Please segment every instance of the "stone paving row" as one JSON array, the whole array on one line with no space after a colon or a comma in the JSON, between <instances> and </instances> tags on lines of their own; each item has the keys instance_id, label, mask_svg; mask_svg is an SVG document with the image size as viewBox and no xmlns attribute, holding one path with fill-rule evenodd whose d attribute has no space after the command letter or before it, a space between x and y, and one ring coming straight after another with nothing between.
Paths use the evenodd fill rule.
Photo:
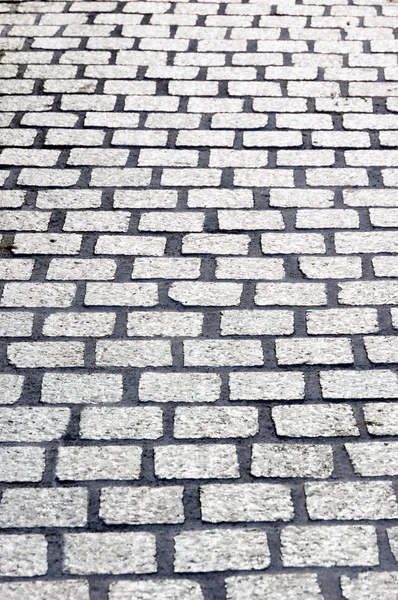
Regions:
<instances>
[{"instance_id":1,"label":"stone paving row","mask_svg":"<svg viewBox=\"0 0 398 600\"><path fill-rule=\"evenodd\" d=\"M398 369L398 3L394 0L279 0L250 1L23 0L0 2L0 231L0 366L0 600L398 600Z\"/></svg>"}]
</instances>

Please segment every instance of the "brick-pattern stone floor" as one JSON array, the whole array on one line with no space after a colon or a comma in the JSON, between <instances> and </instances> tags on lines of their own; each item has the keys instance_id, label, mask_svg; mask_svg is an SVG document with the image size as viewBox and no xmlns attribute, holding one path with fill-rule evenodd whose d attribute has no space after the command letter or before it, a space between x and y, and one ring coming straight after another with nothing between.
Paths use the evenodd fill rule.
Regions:
<instances>
[{"instance_id":1,"label":"brick-pattern stone floor","mask_svg":"<svg viewBox=\"0 0 398 600\"><path fill-rule=\"evenodd\" d=\"M0 229L0 338L0 600L398 600L398 336L398 4L396 0L275 0L250 1L128 0L0 1Z\"/></svg>"}]
</instances>

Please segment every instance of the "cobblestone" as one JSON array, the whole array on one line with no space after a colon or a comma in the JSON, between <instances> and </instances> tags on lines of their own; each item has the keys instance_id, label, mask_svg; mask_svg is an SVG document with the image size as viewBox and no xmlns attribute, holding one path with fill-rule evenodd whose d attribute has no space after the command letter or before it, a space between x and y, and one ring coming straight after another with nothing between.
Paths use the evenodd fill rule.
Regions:
<instances>
[{"instance_id":1,"label":"cobblestone","mask_svg":"<svg viewBox=\"0 0 398 600\"><path fill-rule=\"evenodd\" d=\"M298 0L205 2L150 0L28 0L0 3L0 209L0 558L0 598L8 600L395 600L397 576L398 377L397 372L398 287L397 50L398 9L389 0Z\"/></svg>"}]
</instances>

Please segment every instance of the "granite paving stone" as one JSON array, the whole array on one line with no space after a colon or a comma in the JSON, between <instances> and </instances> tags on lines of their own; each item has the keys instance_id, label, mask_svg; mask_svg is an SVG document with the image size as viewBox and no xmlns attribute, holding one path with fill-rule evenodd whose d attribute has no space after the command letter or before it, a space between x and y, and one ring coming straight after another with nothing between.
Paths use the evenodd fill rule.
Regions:
<instances>
[{"instance_id":1,"label":"granite paving stone","mask_svg":"<svg viewBox=\"0 0 398 600\"><path fill-rule=\"evenodd\" d=\"M0 0L0 600L398 600L398 9L396 0Z\"/></svg>"}]
</instances>

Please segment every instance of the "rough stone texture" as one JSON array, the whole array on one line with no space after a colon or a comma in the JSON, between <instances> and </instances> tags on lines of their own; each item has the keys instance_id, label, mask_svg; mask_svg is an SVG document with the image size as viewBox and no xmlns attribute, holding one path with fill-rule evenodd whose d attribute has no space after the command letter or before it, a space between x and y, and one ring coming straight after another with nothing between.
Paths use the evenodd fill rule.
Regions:
<instances>
[{"instance_id":1,"label":"rough stone texture","mask_svg":"<svg viewBox=\"0 0 398 600\"><path fill-rule=\"evenodd\" d=\"M109 600L125 600L133 597L137 600L146 600L150 598L150 600L204 600L199 583L181 579L176 580L140 581L120 581L110 585Z\"/></svg>"},{"instance_id":2,"label":"rough stone texture","mask_svg":"<svg viewBox=\"0 0 398 600\"><path fill-rule=\"evenodd\" d=\"M56 471L57 477L61 480L101 480L105 479L118 480L131 480L140 478L141 466L142 448L134 446L107 446L70 447L60 447L58 453Z\"/></svg>"},{"instance_id":3,"label":"rough stone texture","mask_svg":"<svg viewBox=\"0 0 398 600\"><path fill-rule=\"evenodd\" d=\"M316 575L312 574L298 574L291 574L245 576L227 577L226 582L227 600L296 600L299 598L306 598L306 600L321 600L323 599Z\"/></svg>"},{"instance_id":4,"label":"rough stone texture","mask_svg":"<svg viewBox=\"0 0 398 600\"><path fill-rule=\"evenodd\" d=\"M282 561L285 566L320 566L329 567L338 565L343 566L356 566L360 565L369 566L377 565L379 561L375 529L369 526L316 526L310 527L290 526L285 528L281 534L282 552Z\"/></svg>"},{"instance_id":5,"label":"rough stone texture","mask_svg":"<svg viewBox=\"0 0 398 600\"><path fill-rule=\"evenodd\" d=\"M343 404L329 406L313 404L314 405L282 406L277 406L272 409L272 417L278 434L291 437L315 437L346 436L354 436L359 435L351 407Z\"/></svg>"},{"instance_id":6,"label":"rough stone texture","mask_svg":"<svg viewBox=\"0 0 398 600\"><path fill-rule=\"evenodd\" d=\"M231 445L179 445L159 447L155 449L155 472L158 477L167 479L180 478L198 479L207 478L234 478L239 477L239 470L235 446Z\"/></svg>"},{"instance_id":7,"label":"rough stone texture","mask_svg":"<svg viewBox=\"0 0 398 600\"><path fill-rule=\"evenodd\" d=\"M349 0L151 1L122 0L4 0L0 2L0 392L0 600L398 600L397 488L398 466L398 167L398 11L395 1Z\"/></svg>"},{"instance_id":8,"label":"rough stone texture","mask_svg":"<svg viewBox=\"0 0 398 600\"><path fill-rule=\"evenodd\" d=\"M67 373L58 372L56 373L45 373L43 380L41 394L41 401L46 403L53 404L63 403L68 404L91 404L112 403L120 401L122 397L122 377L118 374L92 373L85 374Z\"/></svg>"},{"instance_id":9,"label":"rough stone texture","mask_svg":"<svg viewBox=\"0 0 398 600\"><path fill-rule=\"evenodd\" d=\"M1 546L0 553L0 574L4 577L26 576L30 577L40 575L44 575L47 571L47 544L43 535L0 535L0 542Z\"/></svg>"},{"instance_id":10,"label":"rough stone texture","mask_svg":"<svg viewBox=\"0 0 398 600\"><path fill-rule=\"evenodd\" d=\"M93 533L65 534L65 564L64 569L66 573L75 574L108 573L112 574L125 573L151 573L156 571L156 561L155 557L156 549L155 538L152 534L140 533Z\"/></svg>"},{"instance_id":11,"label":"rough stone texture","mask_svg":"<svg viewBox=\"0 0 398 600\"><path fill-rule=\"evenodd\" d=\"M139 386L139 399L143 401L168 402L213 402L219 398L220 390L220 378L218 374L194 373L170 373L146 372L141 375Z\"/></svg>"},{"instance_id":12,"label":"rough stone texture","mask_svg":"<svg viewBox=\"0 0 398 600\"><path fill-rule=\"evenodd\" d=\"M261 521L284 521L291 520L293 516L293 509L288 488L280 485L262 484L234 484L230 485L216 484L201 487L200 497L202 517L204 521L216 523L220 522Z\"/></svg>"},{"instance_id":13,"label":"rough stone texture","mask_svg":"<svg viewBox=\"0 0 398 600\"><path fill-rule=\"evenodd\" d=\"M0 527L81 527L87 523L87 493L84 488L76 488L55 489L15 488L5 490L0 503Z\"/></svg>"},{"instance_id":14,"label":"rough stone texture","mask_svg":"<svg viewBox=\"0 0 398 600\"><path fill-rule=\"evenodd\" d=\"M333 462L333 454L332 447L327 445L297 444L269 444L254 444L252 449L251 466L251 473L257 477L278 477L282 478L299 477L303 477L326 478L331 475L334 467Z\"/></svg>"},{"instance_id":15,"label":"rough stone texture","mask_svg":"<svg viewBox=\"0 0 398 600\"><path fill-rule=\"evenodd\" d=\"M102 440L107 439L156 439L162 436L162 410L157 407L122 407L104 408L88 408L83 410L81 418L81 426L80 431L82 438Z\"/></svg>"},{"instance_id":16,"label":"rough stone texture","mask_svg":"<svg viewBox=\"0 0 398 600\"><path fill-rule=\"evenodd\" d=\"M183 487L152 488L144 487L133 489L122 487L118 488L103 488L101 495L100 515L106 523L113 524L131 524L182 523L184 520L184 511L182 501Z\"/></svg>"},{"instance_id":17,"label":"rough stone texture","mask_svg":"<svg viewBox=\"0 0 398 600\"><path fill-rule=\"evenodd\" d=\"M305 484L306 505L310 518L314 520L328 520L332 519L343 520L361 520L365 519L374 520L386 518L394 519L398 517L398 507L393 488L390 482L365 482L348 482L340 483L330 482Z\"/></svg>"},{"instance_id":18,"label":"rough stone texture","mask_svg":"<svg viewBox=\"0 0 398 600\"><path fill-rule=\"evenodd\" d=\"M63 581L41 581L0 583L0 591L2 598L9 600L19 600L28 597L32 600L47 600L49 597L52 600L89 600L89 586L87 581L65 580Z\"/></svg>"},{"instance_id":19,"label":"rough stone texture","mask_svg":"<svg viewBox=\"0 0 398 600\"><path fill-rule=\"evenodd\" d=\"M260 530L248 529L243 530L235 529L222 529L218 530L205 530L198 532L188 532L177 535L175 539L175 572L200 572L219 571L235 569L263 569L269 565L269 552L266 533Z\"/></svg>"},{"instance_id":20,"label":"rough stone texture","mask_svg":"<svg viewBox=\"0 0 398 600\"><path fill-rule=\"evenodd\" d=\"M352 577L346 576L341 576L341 585L343 597L348 600L359 600L377 597L381 600L386 600L393 599L397 589L398 581L398 576L396 572L365 572Z\"/></svg>"},{"instance_id":21,"label":"rough stone texture","mask_svg":"<svg viewBox=\"0 0 398 600\"><path fill-rule=\"evenodd\" d=\"M217 438L240 437L249 437L255 435L258 431L258 412L256 408L252 407L212 407L200 408L192 407L177 407L175 412L174 429L174 436L177 438Z\"/></svg>"},{"instance_id":22,"label":"rough stone texture","mask_svg":"<svg viewBox=\"0 0 398 600\"><path fill-rule=\"evenodd\" d=\"M363 476L393 476L398 474L398 444L395 442L386 442L378 442L355 444L345 444L345 448L350 458L356 473Z\"/></svg>"},{"instance_id":23,"label":"rough stone texture","mask_svg":"<svg viewBox=\"0 0 398 600\"><path fill-rule=\"evenodd\" d=\"M30 481L37 482L41 480L44 471L45 463L44 448L40 449L33 447L21 446L19 447L4 447L0 448L0 480L6 482Z\"/></svg>"}]
</instances>

